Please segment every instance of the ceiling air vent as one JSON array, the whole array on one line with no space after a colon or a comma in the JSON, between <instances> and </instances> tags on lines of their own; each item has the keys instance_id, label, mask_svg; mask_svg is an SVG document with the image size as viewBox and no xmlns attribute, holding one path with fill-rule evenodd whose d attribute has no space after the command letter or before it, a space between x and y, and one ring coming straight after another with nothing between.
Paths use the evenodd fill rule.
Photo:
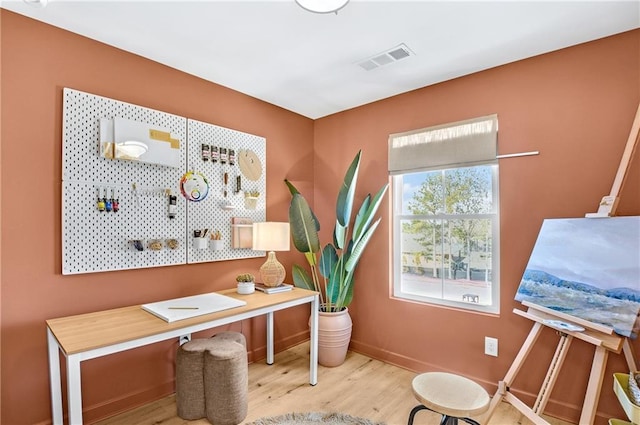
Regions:
<instances>
[{"instance_id":1,"label":"ceiling air vent","mask_svg":"<svg viewBox=\"0 0 640 425\"><path fill-rule=\"evenodd\" d=\"M384 52L375 55L357 63L360 67L367 71L392 63L410 56L415 55L405 44L401 44Z\"/></svg>"}]
</instances>

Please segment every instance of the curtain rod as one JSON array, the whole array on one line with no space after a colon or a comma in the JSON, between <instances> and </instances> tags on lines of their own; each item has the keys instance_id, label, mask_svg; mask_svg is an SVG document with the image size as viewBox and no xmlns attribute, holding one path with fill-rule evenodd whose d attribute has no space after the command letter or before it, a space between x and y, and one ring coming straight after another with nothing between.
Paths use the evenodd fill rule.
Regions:
<instances>
[{"instance_id":1,"label":"curtain rod","mask_svg":"<svg viewBox=\"0 0 640 425\"><path fill-rule=\"evenodd\" d=\"M531 152L527 152L508 154L500 155L496 155L496 159L508 158L525 156L538 155L540 151L529 151Z\"/></svg>"}]
</instances>

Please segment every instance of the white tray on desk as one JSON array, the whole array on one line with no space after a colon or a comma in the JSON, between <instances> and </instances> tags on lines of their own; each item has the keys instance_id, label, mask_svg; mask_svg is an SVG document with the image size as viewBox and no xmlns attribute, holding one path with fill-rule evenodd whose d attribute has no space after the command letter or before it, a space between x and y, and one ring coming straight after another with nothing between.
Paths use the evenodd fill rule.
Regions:
<instances>
[{"instance_id":1,"label":"white tray on desk","mask_svg":"<svg viewBox=\"0 0 640 425\"><path fill-rule=\"evenodd\" d=\"M246 305L246 301L240 300L216 293L208 293L199 295L179 298L141 305L142 309L168 322L173 322L229 309Z\"/></svg>"}]
</instances>

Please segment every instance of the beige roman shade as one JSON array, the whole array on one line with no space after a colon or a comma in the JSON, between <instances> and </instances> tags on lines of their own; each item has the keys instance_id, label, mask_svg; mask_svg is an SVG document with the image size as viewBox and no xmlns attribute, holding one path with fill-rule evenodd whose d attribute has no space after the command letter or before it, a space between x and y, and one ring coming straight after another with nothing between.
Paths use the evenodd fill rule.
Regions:
<instances>
[{"instance_id":1,"label":"beige roman shade","mask_svg":"<svg viewBox=\"0 0 640 425\"><path fill-rule=\"evenodd\" d=\"M388 165L390 174L467 166L496 163L498 122L496 114L487 116L435 126L403 133L389 135L389 146Z\"/></svg>"}]
</instances>

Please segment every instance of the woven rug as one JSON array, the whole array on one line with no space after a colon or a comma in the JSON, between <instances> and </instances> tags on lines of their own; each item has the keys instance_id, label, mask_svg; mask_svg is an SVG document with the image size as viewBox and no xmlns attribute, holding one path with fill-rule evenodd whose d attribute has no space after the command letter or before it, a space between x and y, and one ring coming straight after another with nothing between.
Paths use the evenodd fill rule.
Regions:
<instances>
[{"instance_id":1,"label":"woven rug","mask_svg":"<svg viewBox=\"0 0 640 425\"><path fill-rule=\"evenodd\" d=\"M262 418L245 425L386 425L382 422L375 422L367 419L355 417L349 415L337 413L310 412L312 413L291 413L279 416Z\"/></svg>"}]
</instances>

